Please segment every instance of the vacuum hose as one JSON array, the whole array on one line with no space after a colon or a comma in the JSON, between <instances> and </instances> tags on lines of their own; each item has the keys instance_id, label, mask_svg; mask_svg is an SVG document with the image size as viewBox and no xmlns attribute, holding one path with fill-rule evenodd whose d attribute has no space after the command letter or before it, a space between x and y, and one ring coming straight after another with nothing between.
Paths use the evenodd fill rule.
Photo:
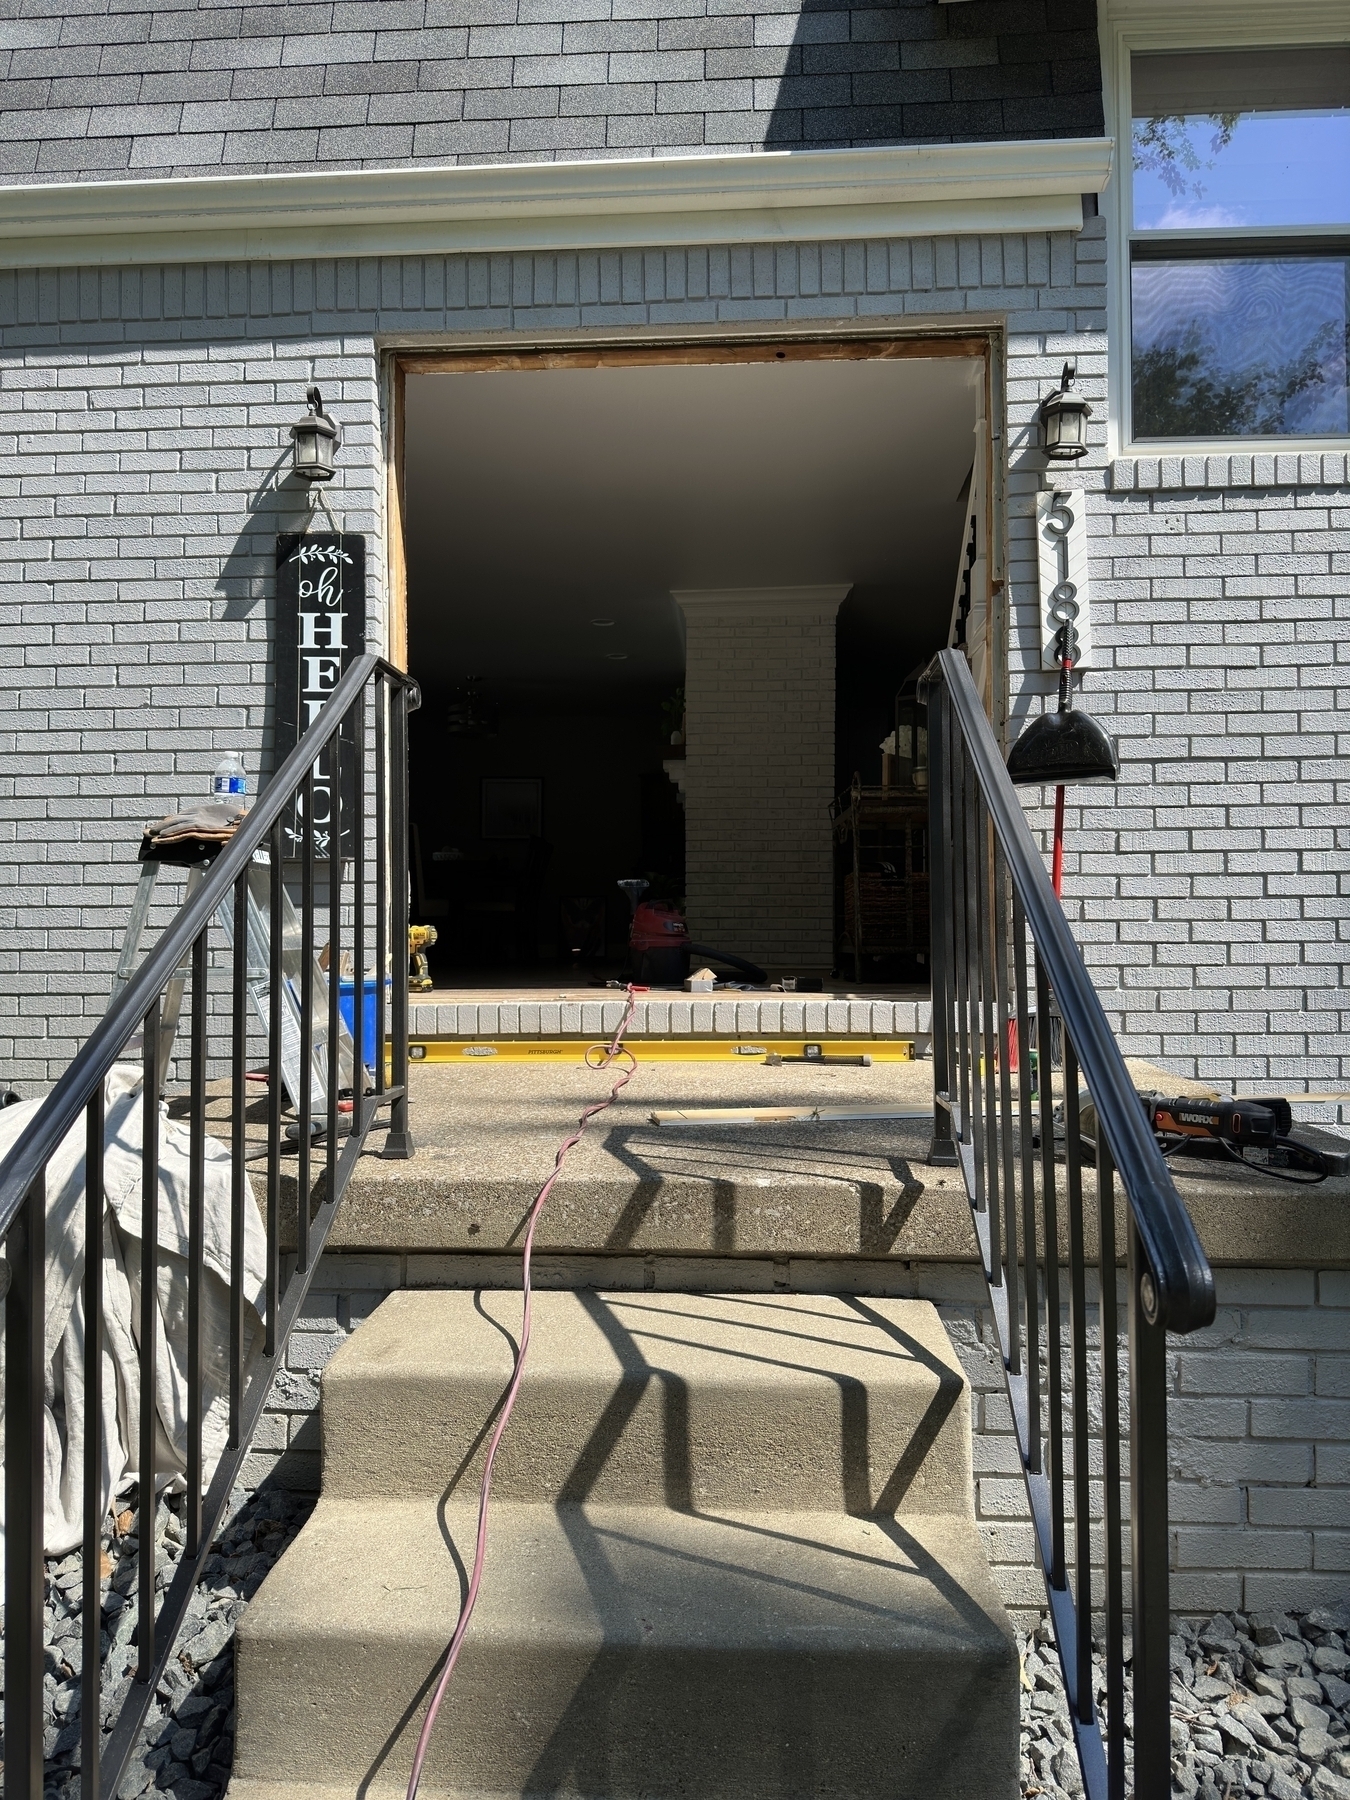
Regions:
<instances>
[{"instance_id":1,"label":"vacuum hose","mask_svg":"<svg viewBox=\"0 0 1350 1800\"><path fill-rule=\"evenodd\" d=\"M752 985L763 986L768 985L768 976L764 970L750 961L732 954L695 943L689 943L687 947L692 954L726 965L743 973Z\"/></svg>"}]
</instances>

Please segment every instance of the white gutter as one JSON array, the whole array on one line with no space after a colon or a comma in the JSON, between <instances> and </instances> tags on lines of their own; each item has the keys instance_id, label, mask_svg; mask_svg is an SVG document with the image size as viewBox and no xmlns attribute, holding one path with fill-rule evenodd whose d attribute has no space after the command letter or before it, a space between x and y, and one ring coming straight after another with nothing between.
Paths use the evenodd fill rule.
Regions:
<instances>
[{"instance_id":1,"label":"white gutter","mask_svg":"<svg viewBox=\"0 0 1350 1800\"><path fill-rule=\"evenodd\" d=\"M1113 145L1108 138L588 161L14 185L0 188L0 268L479 251L651 247L1081 228L1081 194L1101 192L1110 176Z\"/></svg>"}]
</instances>

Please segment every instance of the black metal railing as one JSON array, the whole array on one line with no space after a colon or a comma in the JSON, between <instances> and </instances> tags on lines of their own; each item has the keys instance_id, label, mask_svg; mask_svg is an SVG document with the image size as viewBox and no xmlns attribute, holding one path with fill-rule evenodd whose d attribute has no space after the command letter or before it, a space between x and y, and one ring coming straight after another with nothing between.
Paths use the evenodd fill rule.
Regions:
<instances>
[{"instance_id":1,"label":"black metal railing","mask_svg":"<svg viewBox=\"0 0 1350 1800\"><path fill-rule=\"evenodd\" d=\"M1002 1358L1081 1770L1089 1800L1122 1800L1130 1767L1138 1800L1163 1800L1170 1794L1169 1573L1165 1338L1208 1325L1215 1312L1213 1275L1154 1137L1008 776L964 657L948 649L927 670L932 861L934 1132L931 1160L960 1166L968 1192ZM1115 1177L1123 1191L1127 1289L1128 1439L1122 1427ZM1098 1330L1091 1329L1088 1267L1091 1237L1096 1236ZM1125 1699L1127 1637L1131 1641L1132 1721ZM1093 1668L1094 1630L1100 1630L1103 1669ZM1100 1434L1090 1429L1099 1402Z\"/></svg>"},{"instance_id":2,"label":"black metal railing","mask_svg":"<svg viewBox=\"0 0 1350 1800\"><path fill-rule=\"evenodd\" d=\"M82 1279L86 1424L82 1446L81 1793L85 1800L115 1795L240 1469L341 1198L377 1114L390 1107L386 1156L411 1155L407 1087L407 714L420 701L414 682L377 656L356 657L315 720L136 970L0 1167L0 1234L5 1246L5 1674L4 1775L8 1800L42 1800L44 1780L44 1337L48 1166L72 1137L82 1147L86 1251ZM135 1669L119 1690L105 1694L100 1640L106 1495L101 1396L105 1307L103 1272L106 1079L138 1037L141 1078L139 1301L134 1325L140 1443L129 1447L140 1499ZM187 1345L184 1551L172 1575L160 1562L155 1521L161 1154L166 1012L175 1016L185 977L191 998L187 1078ZM203 1289L208 1110L229 1134L228 1347L228 1394L227 1444L204 1484ZM249 1162L265 1170L262 1353L246 1359L244 1265L250 1203ZM266 1110L247 1105L252 1052L265 1054ZM228 949L229 983L212 979L209 943L216 930ZM340 1007L344 958L352 970L350 1027ZM315 959L320 931L327 938L326 978ZM282 1283L282 1248L293 1252L293 1273ZM367 1000L366 970L374 962L374 994ZM295 1117L286 1124L283 1089Z\"/></svg>"}]
</instances>

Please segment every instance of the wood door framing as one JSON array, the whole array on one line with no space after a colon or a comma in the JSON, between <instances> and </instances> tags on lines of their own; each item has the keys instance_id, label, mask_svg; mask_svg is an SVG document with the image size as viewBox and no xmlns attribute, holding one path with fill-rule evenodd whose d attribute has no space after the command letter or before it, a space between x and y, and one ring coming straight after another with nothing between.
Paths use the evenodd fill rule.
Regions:
<instances>
[{"instance_id":1,"label":"wood door framing","mask_svg":"<svg viewBox=\"0 0 1350 1800\"><path fill-rule=\"evenodd\" d=\"M990 580L991 659L993 666L992 723L1000 742L1006 734L1009 632L1005 594L1002 451L1005 440L1002 332L993 327L903 333L872 328L824 335L759 333L751 337L685 335L660 339L495 345L480 343L441 348L390 348L384 352L386 411L387 655L400 668L407 663L407 589L404 427L407 376L416 374L688 365L729 365L746 363L979 358L985 371L983 401L988 421L986 485Z\"/></svg>"}]
</instances>

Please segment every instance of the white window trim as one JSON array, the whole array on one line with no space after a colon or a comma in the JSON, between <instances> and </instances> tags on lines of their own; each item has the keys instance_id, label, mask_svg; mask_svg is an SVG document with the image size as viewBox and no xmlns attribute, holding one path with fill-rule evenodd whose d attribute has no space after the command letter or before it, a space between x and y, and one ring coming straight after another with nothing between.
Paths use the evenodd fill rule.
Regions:
<instances>
[{"instance_id":1,"label":"white window trim","mask_svg":"<svg viewBox=\"0 0 1350 1800\"><path fill-rule=\"evenodd\" d=\"M1108 286L1108 458L1170 458L1345 451L1348 435L1134 440L1131 416L1130 233L1132 198L1130 55L1133 51L1350 44L1350 6L1343 0L1199 0L1105 0L1100 23L1106 132L1117 144L1117 179L1106 189L1100 202L1111 238L1113 271ZM1201 231L1174 234L1191 242L1211 234ZM1326 236L1344 240L1345 228L1324 228ZM1288 238L1288 229L1270 228L1269 236ZM1312 226L1298 233L1315 239L1320 229Z\"/></svg>"}]
</instances>

